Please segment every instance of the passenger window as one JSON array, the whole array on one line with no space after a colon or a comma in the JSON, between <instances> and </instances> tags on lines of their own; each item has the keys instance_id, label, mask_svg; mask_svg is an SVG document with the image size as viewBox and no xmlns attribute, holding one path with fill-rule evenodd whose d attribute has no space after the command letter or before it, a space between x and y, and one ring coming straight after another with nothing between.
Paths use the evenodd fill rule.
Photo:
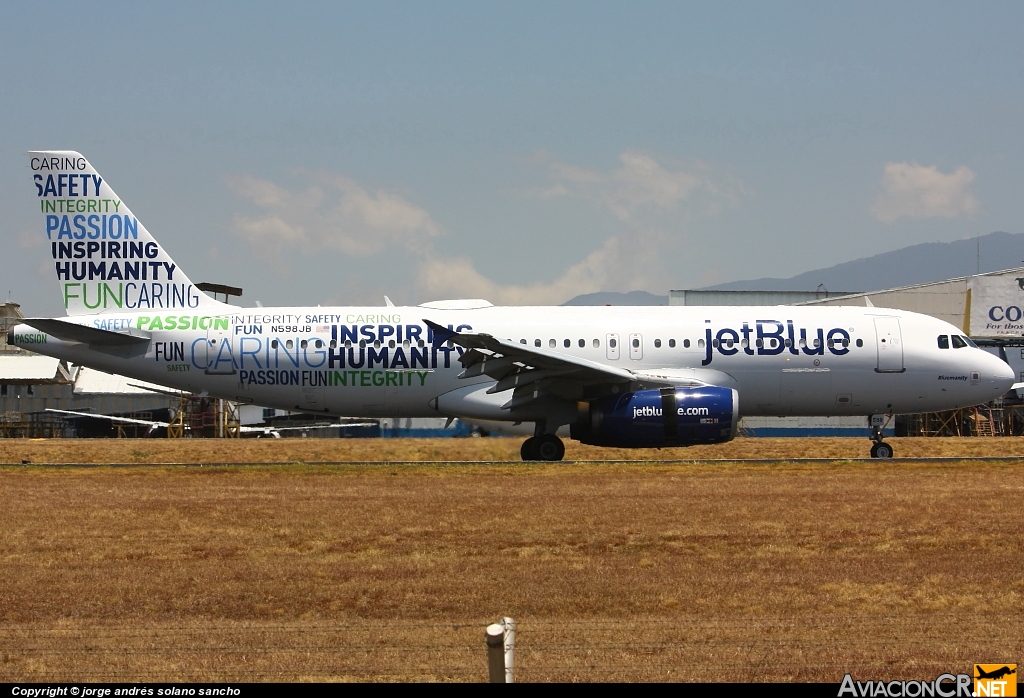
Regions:
<instances>
[{"instance_id":1,"label":"passenger window","mask_svg":"<svg viewBox=\"0 0 1024 698\"><path fill-rule=\"evenodd\" d=\"M717 338L712 340L712 346L717 348L719 345L719 341Z\"/></svg>"},{"instance_id":2,"label":"passenger window","mask_svg":"<svg viewBox=\"0 0 1024 698\"><path fill-rule=\"evenodd\" d=\"M661 340L660 339L656 339L655 338L654 343L655 348L660 348L662 344Z\"/></svg>"},{"instance_id":3,"label":"passenger window","mask_svg":"<svg viewBox=\"0 0 1024 698\"><path fill-rule=\"evenodd\" d=\"M308 345L308 344L307 340L302 340L300 344L300 346L302 349L306 349Z\"/></svg>"},{"instance_id":4,"label":"passenger window","mask_svg":"<svg viewBox=\"0 0 1024 698\"><path fill-rule=\"evenodd\" d=\"M949 337L946 335L939 335L938 338L938 349L949 349Z\"/></svg>"},{"instance_id":5,"label":"passenger window","mask_svg":"<svg viewBox=\"0 0 1024 698\"><path fill-rule=\"evenodd\" d=\"M952 344L953 348L957 349L966 347L967 345L961 337L957 335L952 335Z\"/></svg>"},{"instance_id":6,"label":"passenger window","mask_svg":"<svg viewBox=\"0 0 1024 698\"><path fill-rule=\"evenodd\" d=\"M859 347L863 347L863 340L858 338L856 341L856 346Z\"/></svg>"},{"instance_id":7,"label":"passenger window","mask_svg":"<svg viewBox=\"0 0 1024 698\"><path fill-rule=\"evenodd\" d=\"M690 346L690 341L689 339L685 339L684 342L684 348L689 348Z\"/></svg>"},{"instance_id":8,"label":"passenger window","mask_svg":"<svg viewBox=\"0 0 1024 698\"><path fill-rule=\"evenodd\" d=\"M584 348L586 343L585 344L585 340L581 338L581 339L578 340L578 345L580 348Z\"/></svg>"},{"instance_id":9,"label":"passenger window","mask_svg":"<svg viewBox=\"0 0 1024 698\"><path fill-rule=\"evenodd\" d=\"M670 339L669 342L669 347L671 348L675 348L676 346L676 340L674 339Z\"/></svg>"},{"instance_id":10,"label":"passenger window","mask_svg":"<svg viewBox=\"0 0 1024 698\"><path fill-rule=\"evenodd\" d=\"M697 344L698 348L704 348L705 346L705 340L701 339L699 339Z\"/></svg>"},{"instance_id":11,"label":"passenger window","mask_svg":"<svg viewBox=\"0 0 1024 698\"><path fill-rule=\"evenodd\" d=\"M639 339L635 338L633 339L632 340L632 344L633 348L639 348L640 344Z\"/></svg>"},{"instance_id":12,"label":"passenger window","mask_svg":"<svg viewBox=\"0 0 1024 698\"><path fill-rule=\"evenodd\" d=\"M293 341L289 339L289 340L286 341L286 346L289 350L290 349L293 347Z\"/></svg>"},{"instance_id":13,"label":"passenger window","mask_svg":"<svg viewBox=\"0 0 1024 698\"><path fill-rule=\"evenodd\" d=\"M569 348L571 345L571 340L567 339L565 339L563 343L563 345L565 348Z\"/></svg>"},{"instance_id":14,"label":"passenger window","mask_svg":"<svg viewBox=\"0 0 1024 698\"><path fill-rule=\"evenodd\" d=\"M278 347L278 341L279 340L275 339L271 341L271 346L273 349L277 349Z\"/></svg>"},{"instance_id":15,"label":"passenger window","mask_svg":"<svg viewBox=\"0 0 1024 698\"><path fill-rule=\"evenodd\" d=\"M613 338L614 339L609 339L609 347L613 349L617 346L617 340Z\"/></svg>"},{"instance_id":16,"label":"passenger window","mask_svg":"<svg viewBox=\"0 0 1024 698\"><path fill-rule=\"evenodd\" d=\"M556 340L554 339L549 339L549 348L555 348L556 346Z\"/></svg>"},{"instance_id":17,"label":"passenger window","mask_svg":"<svg viewBox=\"0 0 1024 698\"><path fill-rule=\"evenodd\" d=\"M521 338L520 343L524 345L527 344L527 340Z\"/></svg>"},{"instance_id":18,"label":"passenger window","mask_svg":"<svg viewBox=\"0 0 1024 698\"><path fill-rule=\"evenodd\" d=\"M535 339L534 344L535 347L541 347L541 340L539 339Z\"/></svg>"},{"instance_id":19,"label":"passenger window","mask_svg":"<svg viewBox=\"0 0 1024 698\"><path fill-rule=\"evenodd\" d=\"M600 343L599 339L594 339L593 342L593 346L594 348L598 348L600 347Z\"/></svg>"}]
</instances>

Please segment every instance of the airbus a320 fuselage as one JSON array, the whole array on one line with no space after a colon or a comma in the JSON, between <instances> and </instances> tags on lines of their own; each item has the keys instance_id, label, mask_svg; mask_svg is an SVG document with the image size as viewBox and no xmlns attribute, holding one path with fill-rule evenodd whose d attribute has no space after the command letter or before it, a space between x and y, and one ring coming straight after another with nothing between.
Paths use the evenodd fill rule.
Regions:
<instances>
[{"instance_id":1,"label":"airbus a320 fuselage","mask_svg":"<svg viewBox=\"0 0 1024 698\"><path fill-rule=\"evenodd\" d=\"M79 364L191 392L283 409L353 417L450 417L535 423L535 435L523 444L525 459L559 460L565 450L555 430L568 424L573 438L594 445L653 447L723 442L734 437L741 415L886 415L947 410L986 402L1008 392L1015 377L1006 362L978 348L953 325L922 314L868 307L495 307L483 300L450 300L409 307L242 308L221 303L200 292L83 156L73 151L30 152L30 163L43 227L68 317L28 319L9 331L9 343ZM876 425L872 455L891 456Z\"/></svg>"}]
</instances>

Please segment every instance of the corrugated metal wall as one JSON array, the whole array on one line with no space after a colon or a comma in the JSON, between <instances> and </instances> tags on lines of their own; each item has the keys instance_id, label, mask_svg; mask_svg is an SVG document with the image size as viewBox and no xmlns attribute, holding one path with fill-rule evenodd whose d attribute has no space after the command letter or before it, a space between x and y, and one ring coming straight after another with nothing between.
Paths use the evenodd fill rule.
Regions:
<instances>
[{"instance_id":1,"label":"corrugated metal wall","mask_svg":"<svg viewBox=\"0 0 1024 698\"><path fill-rule=\"evenodd\" d=\"M47 408L82 411L88 411L105 414L146 411L177 406L178 400L159 394L98 394L74 395L71 384L44 384L31 386L33 394L29 395L27 385L19 385L7 384L7 396L0 396L0 413L21 413L44 412Z\"/></svg>"}]
</instances>

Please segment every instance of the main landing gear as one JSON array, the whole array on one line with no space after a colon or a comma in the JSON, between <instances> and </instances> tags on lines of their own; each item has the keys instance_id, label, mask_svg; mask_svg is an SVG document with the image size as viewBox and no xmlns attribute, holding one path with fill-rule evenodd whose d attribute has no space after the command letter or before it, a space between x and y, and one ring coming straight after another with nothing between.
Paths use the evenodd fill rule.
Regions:
<instances>
[{"instance_id":1,"label":"main landing gear","mask_svg":"<svg viewBox=\"0 0 1024 698\"><path fill-rule=\"evenodd\" d=\"M521 446L521 457L523 461L560 461L564 458L565 447L560 438L553 434L544 434L527 439Z\"/></svg>"},{"instance_id":2,"label":"main landing gear","mask_svg":"<svg viewBox=\"0 0 1024 698\"><path fill-rule=\"evenodd\" d=\"M893 457L894 452L892 446L884 442L883 429L892 415L872 415L869 419L872 433L870 437L873 444L870 450L870 454L872 458L889 459Z\"/></svg>"}]
</instances>

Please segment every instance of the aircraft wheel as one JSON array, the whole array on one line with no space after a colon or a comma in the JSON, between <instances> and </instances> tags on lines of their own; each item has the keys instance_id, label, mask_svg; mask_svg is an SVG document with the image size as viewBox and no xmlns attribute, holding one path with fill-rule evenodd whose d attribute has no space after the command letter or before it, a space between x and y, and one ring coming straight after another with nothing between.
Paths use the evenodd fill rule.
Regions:
<instances>
[{"instance_id":1,"label":"aircraft wheel","mask_svg":"<svg viewBox=\"0 0 1024 698\"><path fill-rule=\"evenodd\" d=\"M884 442L874 443L871 449L871 458L887 459L892 458L894 452L892 447L888 444Z\"/></svg>"},{"instance_id":2,"label":"aircraft wheel","mask_svg":"<svg viewBox=\"0 0 1024 698\"><path fill-rule=\"evenodd\" d=\"M536 438L536 444L535 449L540 460L547 461L561 461L564 456L565 448L562 440L553 434L546 434Z\"/></svg>"},{"instance_id":3,"label":"aircraft wheel","mask_svg":"<svg viewBox=\"0 0 1024 698\"><path fill-rule=\"evenodd\" d=\"M534 461L540 459L537 449L537 437L531 437L524 441L521 447L521 459L524 461Z\"/></svg>"}]
</instances>

